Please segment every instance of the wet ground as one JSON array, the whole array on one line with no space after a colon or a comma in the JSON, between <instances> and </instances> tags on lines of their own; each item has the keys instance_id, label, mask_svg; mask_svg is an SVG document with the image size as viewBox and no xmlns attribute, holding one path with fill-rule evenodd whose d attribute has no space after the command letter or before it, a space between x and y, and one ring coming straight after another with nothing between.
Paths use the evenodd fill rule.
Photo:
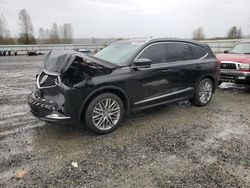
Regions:
<instances>
[{"instance_id":1,"label":"wet ground","mask_svg":"<svg viewBox=\"0 0 250 188\"><path fill-rule=\"evenodd\" d=\"M203 108L194 107L187 101L167 105L144 111L129 117L124 120L119 128L110 134L99 136L87 131L76 125L53 125L37 120L29 114L26 99L27 95L35 86L35 74L41 65L42 57L0 57L0 187L121 187L250 187L250 86L223 83L214 95L210 104ZM24 172L19 180L16 176L19 170ZM71 162L76 162L79 167L73 167Z\"/></svg>"}]
</instances>

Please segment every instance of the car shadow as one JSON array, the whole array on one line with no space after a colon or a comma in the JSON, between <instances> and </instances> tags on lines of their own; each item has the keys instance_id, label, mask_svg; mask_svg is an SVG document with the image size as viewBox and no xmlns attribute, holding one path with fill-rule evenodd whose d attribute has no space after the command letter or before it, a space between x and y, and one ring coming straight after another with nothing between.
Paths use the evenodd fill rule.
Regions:
<instances>
[{"instance_id":1,"label":"car shadow","mask_svg":"<svg viewBox=\"0 0 250 188\"><path fill-rule=\"evenodd\" d=\"M172 113L180 107L183 108L187 108L191 105L188 99L182 101L176 102L158 106L133 113L126 117L124 119L116 130L108 134L104 135L98 135L90 131L85 128L84 124L60 124L62 125L46 123L45 122L44 126L38 127L34 134L35 134L36 139L44 139L48 138L49 139L53 139L54 141L62 139L81 139L92 138L92 137L96 138L97 136L105 138L106 137L112 137L117 134L121 134L120 131L130 132L129 130L131 125L137 124L141 120L149 121L164 114L164 116L168 115L170 111ZM234 94L241 93L250 93L250 85L239 84L229 83L222 83L218 89L225 91L233 92ZM131 128L134 129L135 127Z\"/></svg>"},{"instance_id":2,"label":"car shadow","mask_svg":"<svg viewBox=\"0 0 250 188\"><path fill-rule=\"evenodd\" d=\"M41 141L48 140L46 141L53 140L52 142L56 143L64 139L69 141L70 139L74 140L89 139L99 137L108 138L115 137L120 134L129 134L132 128L134 132L134 128L135 127L131 128L131 124L136 124L135 122L140 122L141 120L146 121L150 121L151 119L158 118L164 114L164 116L168 115L170 111L172 114L180 105L183 109L191 105L188 99L183 101L181 101L167 104L158 106L133 113L125 117L123 121L120 124L118 128L109 134L101 135L96 134L90 131L85 128L84 124L58 124L44 123L44 125L36 128L36 129L33 133L33 137L36 141L39 146Z\"/></svg>"}]
</instances>

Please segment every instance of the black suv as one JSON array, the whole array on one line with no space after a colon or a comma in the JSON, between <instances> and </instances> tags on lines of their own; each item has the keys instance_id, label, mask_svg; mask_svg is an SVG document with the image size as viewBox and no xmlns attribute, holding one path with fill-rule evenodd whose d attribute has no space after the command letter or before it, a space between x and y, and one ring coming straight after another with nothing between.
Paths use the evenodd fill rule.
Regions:
<instances>
[{"instance_id":1,"label":"black suv","mask_svg":"<svg viewBox=\"0 0 250 188\"><path fill-rule=\"evenodd\" d=\"M41 119L49 122L62 123L79 123L83 121L87 128L97 133L102 134L110 132L116 128L125 114L174 101L185 99L191 99L192 103L197 106L204 106L208 104L217 86L219 77L219 66L214 55L211 50L207 45L190 41L167 39L136 39L116 42L105 48L94 55L90 55L72 51L57 51L53 50L46 56L43 68L37 76L37 89L29 95L28 101L32 114Z\"/></svg>"}]
</instances>

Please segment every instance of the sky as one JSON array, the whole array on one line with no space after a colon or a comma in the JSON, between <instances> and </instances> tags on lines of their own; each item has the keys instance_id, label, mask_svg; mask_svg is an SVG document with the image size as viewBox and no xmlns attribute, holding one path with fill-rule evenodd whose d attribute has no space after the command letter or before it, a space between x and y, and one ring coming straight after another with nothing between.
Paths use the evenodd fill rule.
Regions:
<instances>
[{"instance_id":1,"label":"sky","mask_svg":"<svg viewBox=\"0 0 250 188\"><path fill-rule=\"evenodd\" d=\"M14 37L19 34L18 14L21 9L25 8L31 17L35 33L37 35L39 27L48 28L55 22L59 25L68 22L72 23L75 38L87 38L94 37L98 38L119 37L125 38L142 37L168 37L191 38L193 30L200 26L203 27L206 37L221 37L225 36L229 28L233 26L241 27L245 35L250 34L250 0L0 0L0 14L3 14L8 23L9 29Z\"/></svg>"}]
</instances>

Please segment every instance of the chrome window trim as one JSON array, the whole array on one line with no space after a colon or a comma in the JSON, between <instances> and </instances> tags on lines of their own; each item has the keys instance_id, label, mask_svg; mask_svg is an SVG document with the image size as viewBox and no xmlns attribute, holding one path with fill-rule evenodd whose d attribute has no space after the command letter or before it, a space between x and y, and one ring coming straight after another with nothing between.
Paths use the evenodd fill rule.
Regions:
<instances>
[{"instance_id":1,"label":"chrome window trim","mask_svg":"<svg viewBox=\"0 0 250 188\"><path fill-rule=\"evenodd\" d=\"M192 45L200 48L206 52L206 54L202 57L198 59L189 59L192 60L199 60L203 59L207 57L209 53L204 49L197 45L191 43L185 42L181 42L175 41L177 42L156 42L149 45L143 48L143 50L138 54L134 60L134 61L137 60L138 57L148 48L154 45L160 44L163 43L163 44L168 43L179 43L183 44ZM176 61L174 62L184 61L186 60L178 60L180 61ZM164 63L169 63L167 62L161 62ZM160 64L162 63L158 63L156 64ZM190 51L192 52L191 48Z\"/></svg>"},{"instance_id":2,"label":"chrome window trim","mask_svg":"<svg viewBox=\"0 0 250 188\"><path fill-rule=\"evenodd\" d=\"M166 94L155 97L154 97L147 99L139 101L134 103L136 105L147 102L155 100L166 97L170 96L184 92L188 91L193 90L193 87L189 87L181 90Z\"/></svg>"},{"instance_id":3,"label":"chrome window trim","mask_svg":"<svg viewBox=\"0 0 250 188\"><path fill-rule=\"evenodd\" d=\"M208 55L208 53L202 57L197 60L200 60L205 59ZM192 60L196 60L198 59L194 59ZM207 52L207 51L206 50L206 52Z\"/></svg>"}]
</instances>

